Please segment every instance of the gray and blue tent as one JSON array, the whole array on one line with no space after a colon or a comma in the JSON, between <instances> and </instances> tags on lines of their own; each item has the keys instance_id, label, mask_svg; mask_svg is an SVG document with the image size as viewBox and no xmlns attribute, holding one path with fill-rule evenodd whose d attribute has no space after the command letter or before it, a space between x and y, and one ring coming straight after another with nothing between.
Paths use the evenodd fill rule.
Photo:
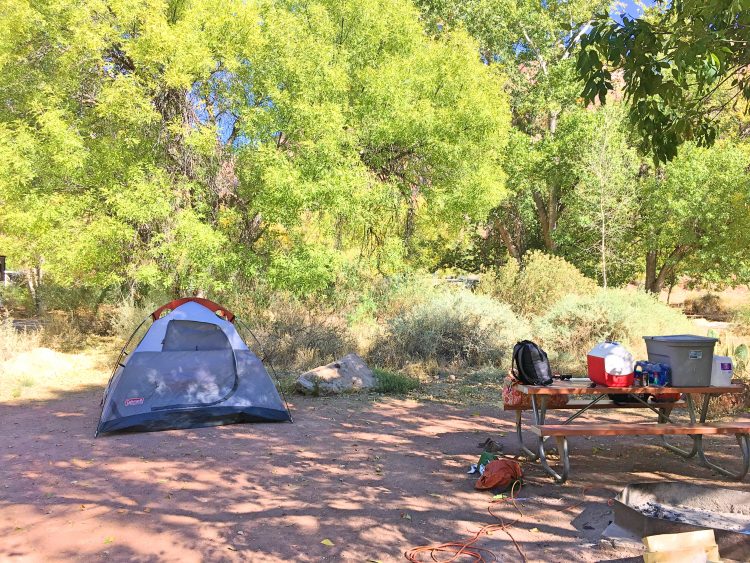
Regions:
<instances>
[{"instance_id":1,"label":"gray and blue tent","mask_svg":"<svg viewBox=\"0 0 750 563\"><path fill-rule=\"evenodd\" d=\"M124 431L149 431L219 425L232 423L290 421L291 417L277 389L261 361L248 347L235 328L233 314L214 302L199 298L185 298L173 301L156 310L149 317L153 322L131 354L125 351L137 330L125 345L105 391L102 403L102 411L96 434Z\"/></svg>"}]
</instances>

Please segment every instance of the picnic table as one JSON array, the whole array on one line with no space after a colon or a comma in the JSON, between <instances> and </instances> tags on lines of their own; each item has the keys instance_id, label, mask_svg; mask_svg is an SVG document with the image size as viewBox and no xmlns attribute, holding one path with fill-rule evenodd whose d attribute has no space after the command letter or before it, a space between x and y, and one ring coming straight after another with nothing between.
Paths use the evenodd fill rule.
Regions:
<instances>
[{"instance_id":1,"label":"picnic table","mask_svg":"<svg viewBox=\"0 0 750 563\"><path fill-rule=\"evenodd\" d=\"M521 450L533 460L539 460L541 467L559 483L567 481L570 470L568 436L612 436L655 435L661 437L661 445L686 459L697 457L701 464L729 477L742 481L750 468L750 422L706 423L710 398L726 394L742 393L744 387L735 384L719 387L636 387L614 388L596 385L586 378L567 381L556 381L550 386L536 386L520 384L516 388L530 397L532 420L531 431L537 436L538 444L534 452L523 443L522 428L522 411L529 409L522 406L509 406L504 409L516 411L516 429ZM735 434L742 456L742 466L738 472L717 465L707 459L703 439L703 435L718 435ZM584 424L572 424L576 419L590 410L646 408L656 414L656 421L648 423L608 423L588 421ZM550 466L545 449L545 440L550 437L555 437L562 470L558 472ZM567 409L576 411L560 424L547 424L545 420L547 410ZM686 435L692 438L692 449L687 450L671 444L665 438L669 435ZM676 423L670 416L674 408L686 408L690 419L690 424ZM608 395L613 393L630 396L634 402L620 404L607 399ZM570 399L566 405L548 405L548 400L555 395L566 395ZM659 395L669 395L683 393L684 401L675 402L659 401ZM703 395L700 413L696 412L694 395ZM645 395L653 396L650 403Z\"/></svg>"}]
</instances>

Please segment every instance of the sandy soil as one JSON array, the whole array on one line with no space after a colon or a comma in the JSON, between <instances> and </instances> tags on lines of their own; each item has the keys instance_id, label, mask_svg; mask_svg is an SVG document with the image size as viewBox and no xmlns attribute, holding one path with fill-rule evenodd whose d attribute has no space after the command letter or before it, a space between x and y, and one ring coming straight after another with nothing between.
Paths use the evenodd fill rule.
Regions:
<instances>
[{"instance_id":1,"label":"sandy soil","mask_svg":"<svg viewBox=\"0 0 750 563\"><path fill-rule=\"evenodd\" d=\"M491 494L473 491L473 479L464 472L480 453L477 444L490 436L504 444L508 453L517 454L511 415L491 407L462 409L435 403L373 398L317 399L293 398L294 424L258 424L93 438L100 389L92 387L41 401L0 405L0 560L43 561L404 561L403 552L410 547L462 538L493 520L486 510ZM748 491L750 484L729 482L694 464L686 464L648 439L628 438L611 441L572 439L573 482L557 487L534 464L524 464L528 483L520 494L524 517L511 531L530 561L627 561L637 553L598 542L600 534L612 518L607 502L627 483L657 479L677 479ZM481 538L479 545L493 550L501 561L521 560L506 533ZM735 454L737 446L729 439L717 439L721 452ZM509 521L519 517L511 506L496 510ZM618 415L620 421L639 415Z\"/></svg>"}]
</instances>

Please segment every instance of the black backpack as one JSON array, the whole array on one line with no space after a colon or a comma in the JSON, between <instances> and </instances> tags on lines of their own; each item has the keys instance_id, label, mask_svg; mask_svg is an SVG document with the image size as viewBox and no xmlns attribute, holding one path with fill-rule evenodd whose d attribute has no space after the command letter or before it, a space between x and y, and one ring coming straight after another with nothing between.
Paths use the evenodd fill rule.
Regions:
<instances>
[{"instance_id":1,"label":"black backpack","mask_svg":"<svg viewBox=\"0 0 750 563\"><path fill-rule=\"evenodd\" d=\"M513 352L513 364L514 370L518 378L523 384L530 385L540 385L545 386L553 384L552 374L547 355L542 348L532 341L525 340L515 344Z\"/></svg>"}]
</instances>

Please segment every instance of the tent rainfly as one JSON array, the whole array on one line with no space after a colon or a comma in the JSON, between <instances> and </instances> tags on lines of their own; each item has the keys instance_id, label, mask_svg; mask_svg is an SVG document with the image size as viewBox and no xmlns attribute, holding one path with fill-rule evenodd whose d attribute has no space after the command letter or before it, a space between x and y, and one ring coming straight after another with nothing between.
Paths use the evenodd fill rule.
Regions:
<instances>
[{"instance_id":1,"label":"tent rainfly","mask_svg":"<svg viewBox=\"0 0 750 563\"><path fill-rule=\"evenodd\" d=\"M233 314L212 301L199 298L186 298L173 301L156 310L148 317L154 321L131 354L125 352L137 329L125 345L105 391L102 401L102 411L96 435L121 431L151 431L250 422L291 421L291 417L270 377L259 358L251 352L235 328Z\"/></svg>"}]
</instances>

